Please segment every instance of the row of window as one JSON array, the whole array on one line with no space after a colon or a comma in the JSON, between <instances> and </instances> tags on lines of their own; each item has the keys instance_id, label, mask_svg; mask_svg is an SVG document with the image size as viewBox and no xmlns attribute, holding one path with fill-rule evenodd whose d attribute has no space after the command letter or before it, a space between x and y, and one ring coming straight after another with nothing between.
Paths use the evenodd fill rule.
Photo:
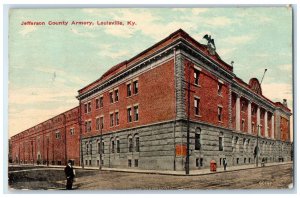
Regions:
<instances>
[{"instance_id":1,"label":"row of window","mask_svg":"<svg viewBox=\"0 0 300 198\"><path fill-rule=\"evenodd\" d=\"M200 69L198 69L194 68L194 84L199 86L200 84ZM223 82L220 80L219 79L217 86L217 91L218 95L222 96L220 95L222 95Z\"/></svg>"},{"instance_id":2,"label":"row of window","mask_svg":"<svg viewBox=\"0 0 300 198\"><path fill-rule=\"evenodd\" d=\"M57 139L61 139L61 135L60 131L57 131L55 134L55 138ZM70 135L74 135L75 133L75 129L74 128L70 128ZM38 139L38 144L40 141L40 139Z\"/></svg>"},{"instance_id":3,"label":"row of window","mask_svg":"<svg viewBox=\"0 0 300 198\"><path fill-rule=\"evenodd\" d=\"M134 163L134 167L138 167L139 165L139 160L138 159L134 159ZM92 160L85 160L85 165L90 166L92 165ZM132 159L128 159L128 167L133 167L132 161L133 161ZM103 159L102 161L101 159L101 165L105 164L104 163ZM98 159L97 161L97 166L99 166L99 162L100 163Z\"/></svg>"},{"instance_id":4,"label":"row of window","mask_svg":"<svg viewBox=\"0 0 300 198\"><path fill-rule=\"evenodd\" d=\"M196 116L200 116L200 98L199 98L195 96L194 99L194 112ZM223 108L222 106L218 106L217 113L218 121L220 121L221 123L222 119L222 114Z\"/></svg>"},{"instance_id":5,"label":"row of window","mask_svg":"<svg viewBox=\"0 0 300 198\"><path fill-rule=\"evenodd\" d=\"M138 121L139 119L139 106L137 105L132 106L134 107L128 107L127 110L127 122L130 123L133 121ZM110 113L110 127L117 126L118 126L120 122L118 121L120 120L118 111L116 111ZM104 128L104 116L102 116L96 118L96 130L99 130ZM85 120L85 132L91 132L92 128L92 122L91 120L87 120L86 122ZM133 111L133 116L132 114Z\"/></svg>"},{"instance_id":6,"label":"row of window","mask_svg":"<svg viewBox=\"0 0 300 198\"><path fill-rule=\"evenodd\" d=\"M132 138L131 134L128 138L127 142L128 146L128 152L134 152L132 151L139 152L140 152L140 142L138 134L135 134ZM110 153L120 153L121 149L120 148L120 142L119 137L114 137L116 138L111 138L110 143ZM104 148L105 144L103 140L100 143L100 140L98 140L97 145L97 151L99 155L101 151L102 154L104 154ZM92 155L92 144L91 142L87 142L86 145L86 154L88 155Z\"/></svg>"},{"instance_id":7,"label":"row of window","mask_svg":"<svg viewBox=\"0 0 300 198\"><path fill-rule=\"evenodd\" d=\"M134 95L138 94L139 88L138 84L138 80L134 80L131 84L131 82L126 84L127 92L127 97L132 97L130 96ZM116 89L110 91L109 94L109 99L110 103L114 103L119 101L119 90L118 88L114 88ZM95 99L95 108L98 109L103 107L103 96L101 96ZM90 100L89 102L85 103L84 106L84 112L86 113L90 113L92 110L92 104ZM133 91L132 89L133 86Z\"/></svg>"}]
</instances>

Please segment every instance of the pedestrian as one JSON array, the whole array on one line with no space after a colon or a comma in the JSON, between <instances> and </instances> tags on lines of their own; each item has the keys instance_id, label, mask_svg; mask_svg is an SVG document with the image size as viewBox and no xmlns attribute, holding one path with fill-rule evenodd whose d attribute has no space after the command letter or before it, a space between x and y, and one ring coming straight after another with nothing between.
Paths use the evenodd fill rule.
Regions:
<instances>
[{"instance_id":1,"label":"pedestrian","mask_svg":"<svg viewBox=\"0 0 300 198\"><path fill-rule=\"evenodd\" d=\"M223 158L223 163L224 171L226 171L227 163L227 162L226 158Z\"/></svg>"},{"instance_id":2,"label":"pedestrian","mask_svg":"<svg viewBox=\"0 0 300 198\"><path fill-rule=\"evenodd\" d=\"M64 170L67 181L66 185L66 189L68 190L72 190L72 186L75 175L74 172L72 165L72 161L70 160L69 159L67 165Z\"/></svg>"}]
</instances>

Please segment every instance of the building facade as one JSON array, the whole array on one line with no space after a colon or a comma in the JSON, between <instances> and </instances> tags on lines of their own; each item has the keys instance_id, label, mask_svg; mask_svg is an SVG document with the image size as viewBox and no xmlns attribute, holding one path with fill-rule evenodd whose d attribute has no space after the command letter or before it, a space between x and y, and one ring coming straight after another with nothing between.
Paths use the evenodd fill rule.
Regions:
<instances>
[{"instance_id":1,"label":"building facade","mask_svg":"<svg viewBox=\"0 0 300 198\"><path fill-rule=\"evenodd\" d=\"M33 164L56 165L64 165L68 159L73 161L75 165L79 165L80 159L79 148L80 143L80 139L78 119L79 114L78 113L79 109L76 107L71 109L48 120L30 128L16 135L11 138L12 146L12 159L13 163L18 164Z\"/></svg>"},{"instance_id":2,"label":"building facade","mask_svg":"<svg viewBox=\"0 0 300 198\"><path fill-rule=\"evenodd\" d=\"M291 112L286 103L273 102L264 96L259 81L253 77L247 84L233 73L233 67L223 61L209 43L206 45L200 44L181 29L132 58L113 67L95 81L79 90L78 94L79 106L71 111L78 112L74 117L75 135L72 141L68 135L69 127L62 131L66 137L65 142L55 143L54 133L64 124L55 125L52 120L47 129L47 124L42 124L42 129L36 129L45 132L35 132L43 135L42 141L47 134L52 147L48 152L55 156L45 158L45 144L40 158L31 157L30 152L39 150L30 149L30 142L38 142L31 137L39 137L30 129L12 137L13 162L21 161L26 162L38 159L57 162L73 158L75 163L83 166L94 167L128 168L158 170L185 170L187 153L189 157L189 169L200 169L209 167L211 159L222 165L222 159L226 158L229 166L249 164L264 160L268 162L287 161L291 160L290 120Z\"/></svg>"}]
</instances>

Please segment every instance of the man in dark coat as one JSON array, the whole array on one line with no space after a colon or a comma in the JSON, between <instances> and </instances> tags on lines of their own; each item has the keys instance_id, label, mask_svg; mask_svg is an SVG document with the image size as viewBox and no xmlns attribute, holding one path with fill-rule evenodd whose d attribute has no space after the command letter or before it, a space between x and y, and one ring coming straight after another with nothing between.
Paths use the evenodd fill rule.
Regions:
<instances>
[{"instance_id":1,"label":"man in dark coat","mask_svg":"<svg viewBox=\"0 0 300 198\"><path fill-rule=\"evenodd\" d=\"M72 161L70 160L68 160L68 163L64 170L67 180L66 187L67 190L72 190L72 186L74 177L75 176L74 171L72 165Z\"/></svg>"}]
</instances>

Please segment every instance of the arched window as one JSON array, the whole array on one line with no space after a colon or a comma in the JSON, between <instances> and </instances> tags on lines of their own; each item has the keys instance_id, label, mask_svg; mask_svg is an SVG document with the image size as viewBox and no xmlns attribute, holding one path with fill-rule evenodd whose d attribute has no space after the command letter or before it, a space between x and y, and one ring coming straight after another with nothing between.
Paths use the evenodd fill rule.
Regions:
<instances>
[{"instance_id":1,"label":"arched window","mask_svg":"<svg viewBox=\"0 0 300 198\"><path fill-rule=\"evenodd\" d=\"M120 153L120 142L119 137L116 137L116 152L119 153Z\"/></svg>"},{"instance_id":2,"label":"arched window","mask_svg":"<svg viewBox=\"0 0 300 198\"><path fill-rule=\"evenodd\" d=\"M97 140L97 150L98 154L100 154L101 148L100 140Z\"/></svg>"},{"instance_id":3,"label":"arched window","mask_svg":"<svg viewBox=\"0 0 300 198\"><path fill-rule=\"evenodd\" d=\"M196 128L195 133L195 150L200 150L201 148L201 129L200 128Z\"/></svg>"},{"instance_id":4,"label":"arched window","mask_svg":"<svg viewBox=\"0 0 300 198\"><path fill-rule=\"evenodd\" d=\"M140 143L138 134L136 134L134 135L135 147L135 151L138 152L140 151Z\"/></svg>"},{"instance_id":5,"label":"arched window","mask_svg":"<svg viewBox=\"0 0 300 198\"><path fill-rule=\"evenodd\" d=\"M133 142L132 137L130 134L128 137L128 150L129 152L133 152Z\"/></svg>"},{"instance_id":6,"label":"arched window","mask_svg":"<svg viewBox=\"0 0 300 198\"><path fill-rule=\"evenodd\" d=\"M90 141L89 145L90 143L90 149L89 152L90 150L90 155L92 155L92 142Z\"/></svg>"},{"instance_id":7,"label":"arched window","mask_svg":"<svg viewBox=\"0 0 300 198\"><path fill-rule=\"evenodd\" d=\"M89 152L89 144L90 143L86 142L86 153L88 156Z\"/></svg>"},{"instance_id":8,"label":"arched window","mask_svg":"<svg viewBox=\"0 0 300 198\"><path fill-rule=\"evenodd\" d=\"M114 153L115 151L115 143L114 138L111 138L111 142L110 140L111 144L111 153Z\"/></svg>"}]
</instances>

